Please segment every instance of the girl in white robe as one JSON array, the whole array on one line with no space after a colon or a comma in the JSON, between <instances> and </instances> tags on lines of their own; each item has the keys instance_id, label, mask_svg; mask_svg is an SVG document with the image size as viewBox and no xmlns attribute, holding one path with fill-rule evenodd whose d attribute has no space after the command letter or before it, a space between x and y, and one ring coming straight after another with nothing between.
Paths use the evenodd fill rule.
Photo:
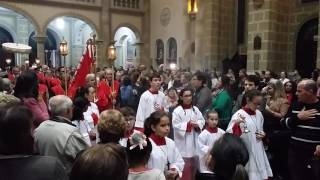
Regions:
<instances>
[{"instance_id":1,"label":"girl in white robe","mask_svg":"<svg viewBox=\"0 0 320 180\"><path fill-rule=\"evenodd\" d=\"M152 145L152 150L150 158L148 164L148 168L155 168L161 170L165 175L169 179L173 179L177 177L182 177L182 171L184 167L184 162L175 144L171 139L166 137L169 133L170 129L170 119L168 114L160 111L155 111L157 112L152 113L149 118L147 118L145 122L144 129L146 135L149 139Z\"/></svg>"},{"instance_id":2,"label":"girl in white robe","mask_svg":"<svg viewBox=\"0 0 320 180\"><path fill-rule=\"evenodd\" d=\"M200 168L199 166L200 173L214 173L210 170L209 170L206 164L210 151L213 147L214 143L225 133L225 131L217 127L218 123L218 113L214 111L209 111L206 116L206 127L200 134L198 138L198 146L199 150L198 151L199 160Z\"/></svg>"},{"instance_id":3,"label":"girl in white robe","mask_svg":"<svg viewBox=\"0 0 320 180\"><path fill-rule=\"evenodd\" d=\"M273 176L273 174L268 160L266 154L262 140L265 136L265 133L263 131L263 127L264 119L261 112L257 108L258 105L261 104L262 98L261 92L257 90L249 90L244 96L246 101L246 105L241 109L236 112L232 117L227 129L227 132L229 132L239 136L243 140L247 147L249 154L249 161L246 166L249 176L249 180L263 180L268 179Z\"/></svg>"},{"instance_id":4,"label":"girl in white robe","mask_svg":"<svg viewBox=\"0 0 320 180\"><path fill-rule=\"evenodd\" d=\"M186 163L183 172L183 176L181 180L194 179L197 167L197 144L198 136L204 126L205 121L201 113L198 108L192 105L192 90L188 89L183 89L180 93L181 101L179 106L174 110L172 115L173 119L172 120L172 124L174 132L174 140L178 149Z\"/></svg>"}]
</instances>

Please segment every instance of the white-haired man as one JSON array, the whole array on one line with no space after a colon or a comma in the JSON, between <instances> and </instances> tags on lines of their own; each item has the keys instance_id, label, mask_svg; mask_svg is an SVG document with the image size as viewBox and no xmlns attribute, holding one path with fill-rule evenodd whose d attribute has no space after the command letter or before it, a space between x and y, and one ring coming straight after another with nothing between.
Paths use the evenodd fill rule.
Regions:
<instances>
[{"instance_id":1,"label":"white-haired man","mask_svg":"<svg viewBox=\"0 0 320 180\"><path fill-rule=\"evenodd\" d=\"M58 95L53 97L49 101L49 109L51 113L51 117L50 120L45 121L34 131L36 149L41 155L48 156L52 156L58 158L63 164L68 172L70 171L73 162L77 154L81 151L89 147L84 138L80 133L78 128L74 126L70 120L72 118L73 110L73 105L72 100L68 97L64 95Z\"/></svg>"}]
</instances>

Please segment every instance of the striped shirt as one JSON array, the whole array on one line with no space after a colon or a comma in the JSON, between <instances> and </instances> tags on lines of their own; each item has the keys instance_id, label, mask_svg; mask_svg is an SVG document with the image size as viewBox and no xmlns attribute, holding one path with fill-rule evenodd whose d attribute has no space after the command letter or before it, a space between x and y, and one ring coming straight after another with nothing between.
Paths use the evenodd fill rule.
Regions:
<instances>
[{"instance_id":1,"label":"striped shirt","mask_svg":"<svg viewBox=\"0 0 320 180\"><path fill-rule=\"evenodd\" d=\"M291 144L296 147L300 147L304 149L307 149L311 151L314 151L317 145L320 145L320 101L316 102L318 103L308 104L300 103L296 103L292 104L288 111L287 115L285 117L282 121L283 126L284 125L292 131L291 140ZM302 120L301 120L297 117L298 113L304 110L309 110L311 109L315 109L319 112L314 119Z\"/></svg>"}]
</instances>

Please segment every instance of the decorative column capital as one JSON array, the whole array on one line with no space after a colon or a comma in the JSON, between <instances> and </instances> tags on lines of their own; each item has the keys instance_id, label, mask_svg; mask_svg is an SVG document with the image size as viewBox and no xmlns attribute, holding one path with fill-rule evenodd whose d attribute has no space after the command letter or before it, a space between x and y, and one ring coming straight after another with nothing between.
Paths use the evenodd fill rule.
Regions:
<instances>
[{"instance_id":1,"label":"decorative column capital","mask_svg":"<svg viewBox=\"0 0 320 180\"><path fill-rule=\"evenodd\" d=\"M37 43L44 43L48 37L49 36L43 35L38 35L33 37L35 38L35 39Z\"/></svg>"}]
</instances>

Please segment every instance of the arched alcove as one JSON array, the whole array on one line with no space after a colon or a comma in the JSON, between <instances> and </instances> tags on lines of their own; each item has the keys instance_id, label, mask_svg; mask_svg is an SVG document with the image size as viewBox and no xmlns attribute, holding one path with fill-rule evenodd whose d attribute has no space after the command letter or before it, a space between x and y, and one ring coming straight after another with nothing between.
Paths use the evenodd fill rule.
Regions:
<instances>
[{"instance_id":1,"label":"arched alcove","mask_svg":"<svg viewBox=\"0 0 320 180\"><path fill-rule=\"evenodd\" d=\"M115 33L114 38L117 54L117 58L115 62L116 64L114 65L119 66L128 67L128 66L137 64L136 63L137 53L136 47L137 39L136 35L133 30L127 27L120 27Z\"/></svg>"},{"instance_id":2,"label":"arched alcove","mask_svg":"<svg viewBox=\"0 0 320 180\"><path fill-rule=\"evenodd\" d=\"M164 63L164 44L162 40L161 39L157 39L156 42L156 57L155 57L157 65L160 65Z\"/></svg>"},{"instance_id":3,"label":"arched alcove","mask_svg":"<svg viewBox=\"0 0 320 180\"><path fill-rule=\"evenodd\" d=\"M52 21L48 23L46 29L50 30L46 32L52 32L50 37L47 35L49 39L55 39L57 46L63 38L68 42L69 52L66 58L66 62L68 67L77 67L78 64L84 52L86 45L87 40L90 38L92 34L96 34L96 30L93 27L91 23L83 20L83 18L64 16L59 17L55 17ZM47 62L51 63L53 66L57 66L64 65L64 62L61 62L60 57L56 49L50 49L46 45L45 50Z\"/></svg>"},{"instance_id":4,"label":"arched alcove","mask_svg":"<svg viewBox=\"0 0 320 180\"><path fill-rule=\"evenodd\" d=\"M167 43L166 52L167 62L168 64L175 63L176 65L177 61L177 42L175 38L172 37L168 39Z\"/></svg>"}]
</instances>

